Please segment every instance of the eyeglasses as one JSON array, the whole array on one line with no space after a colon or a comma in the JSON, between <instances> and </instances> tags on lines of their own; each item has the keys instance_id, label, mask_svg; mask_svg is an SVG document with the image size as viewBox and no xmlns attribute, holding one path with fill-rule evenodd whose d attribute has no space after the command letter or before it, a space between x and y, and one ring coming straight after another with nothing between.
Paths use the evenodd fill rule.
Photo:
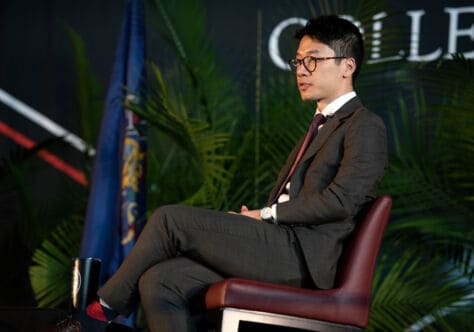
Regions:
<instances>
[{"instance_id":1,"label":"eyeglasses","mask_svg":"<svg viewBox=\"0 0 474 332\"><path fill-rule=\"evenodd\" d=\"M318 62L326 60L335 59L342 59L347 58L342 56L328 57L319 57L307 56L299 60L298 58L290 59L288 62L289 65L291 70L296 71L298 67L298 65L303 64L304 68L309 72L313 72L316 70L317 64Z\"/></svg>"}]
</instances>

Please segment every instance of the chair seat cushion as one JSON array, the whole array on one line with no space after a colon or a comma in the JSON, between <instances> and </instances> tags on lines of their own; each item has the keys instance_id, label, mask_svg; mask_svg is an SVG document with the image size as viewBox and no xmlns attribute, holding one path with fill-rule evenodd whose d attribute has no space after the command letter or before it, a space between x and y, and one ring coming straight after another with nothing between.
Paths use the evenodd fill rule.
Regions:
<instances>
[{"instance_id":1,"label":"chair seat cushion","mask_svg":"<svg viewBox=\"0 0 474 332\"><path fill-rule=\"evenodd\" d=\"M206 304L208 309L224 308L228 307L298 317L339 324L350 325L354 327L365 328L368 323L372 282L378 252L385 228L389 219L392 201L390 196L386 195L377 199L366 207L358 217L357 227L344 246L344 252L340 259L338 269L337 288L323 290L317 289L304 289L250 280L232 278L223 280L210 286L206 294Z\"/></svg>"},{"instance_id":2,"label":"chair seat cushion","mask_svg":"<svg viewBox=\"0 0 474 332\"><path fill-rule=\"evenodd\" d=\"M235 278L229 278L211 285L206 294L206 305L208 309L214 309L228 307L257 311L261 311L325 321L362 327L367 326L368 316L368 306L370 299L365 296L354 294L350 295L338 288L325 290L313 289L305 289L251 280Z\"/></svg>"}]
</instances>

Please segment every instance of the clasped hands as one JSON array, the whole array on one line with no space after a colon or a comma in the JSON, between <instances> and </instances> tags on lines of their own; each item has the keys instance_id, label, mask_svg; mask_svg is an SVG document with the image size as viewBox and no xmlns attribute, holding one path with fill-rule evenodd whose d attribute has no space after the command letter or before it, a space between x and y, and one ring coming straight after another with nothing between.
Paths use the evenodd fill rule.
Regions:
<instances>
[{"instance_id":1,"label":"clasped hands","mask_svg":"<svg viewBox=\"0 0 474 332\"><path fill-rule=\"evenodd\" d=\"M247 206L242 204L240 214L257 220L260 221L262 220L260 214L260 210L249 210ZM228 212L231 213L236 213L238 212L230 211Z\"/></svg>"}]
</instances>

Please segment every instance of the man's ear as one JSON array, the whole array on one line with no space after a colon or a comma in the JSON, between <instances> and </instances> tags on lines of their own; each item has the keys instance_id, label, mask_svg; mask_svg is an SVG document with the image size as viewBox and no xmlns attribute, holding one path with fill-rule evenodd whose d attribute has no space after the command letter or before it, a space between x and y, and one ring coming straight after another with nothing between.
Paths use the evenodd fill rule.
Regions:
<instances>
[{"instance_id":1,"label":"man's ear","mask_svg":"<svg viewBox=\"0 0 474 332\"><path fill-rule=\"evenodd\" d=\"M353 75L356 69L356 63L354 58L346 58L344 62L344 71L343 73L344 77L354 76Z\"/></svg>"}]
</instances>

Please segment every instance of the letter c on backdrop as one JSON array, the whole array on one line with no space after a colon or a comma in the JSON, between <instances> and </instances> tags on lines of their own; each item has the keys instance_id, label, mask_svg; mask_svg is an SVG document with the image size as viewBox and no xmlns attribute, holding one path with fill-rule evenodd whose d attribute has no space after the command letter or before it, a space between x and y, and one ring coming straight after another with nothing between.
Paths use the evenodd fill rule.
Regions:
<instances>
[{"instance_id":1,"label":"letter c on backdrop","mask_svg":"<svg viewBox=\"0 0 474 332\"><path fill-rule=\"evenodd\" d=\"M277 25L273 30L270 36L269 41L268 48L270 57L274 64L281 69L286 70L290 70L288 64L281 57L279 47L279 41L282 31L286 28L291 25L300 25L304 26L306 24L307 20L303 18L293 17L284 20Z\"/></svg>"}]
</instances>

